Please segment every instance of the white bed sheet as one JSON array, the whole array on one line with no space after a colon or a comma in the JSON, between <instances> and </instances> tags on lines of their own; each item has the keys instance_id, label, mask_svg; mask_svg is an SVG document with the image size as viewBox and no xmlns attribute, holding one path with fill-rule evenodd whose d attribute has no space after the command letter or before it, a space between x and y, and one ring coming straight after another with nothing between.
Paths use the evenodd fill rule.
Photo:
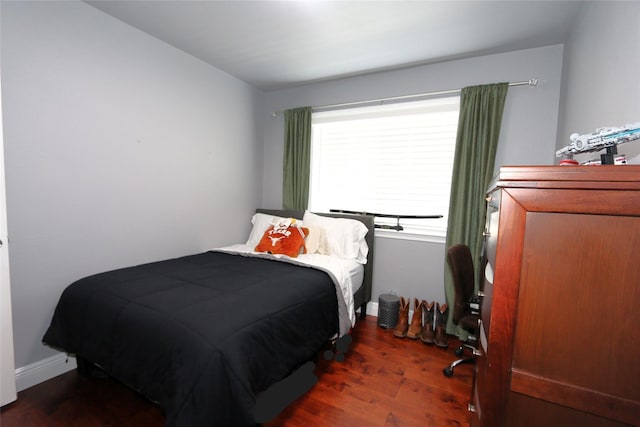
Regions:
<instances>
[{"instance_id":1,"label":"white bed sheet","mask_svg":"<svg viewBox=\"0 0 640 427\"><path fill-rule=\"evenodd\" d=\"M352 284L352 291L354 295L362 286L364 279L364 265L359 263L352 260L345 260L349 262L347 266L349 270L349 274L351 278Z\"/></svg>"},{"instance_id":2,"label":"white bed sheet","mask_svg":"<svg viewBox=\"0 0 640 427\"><path fill-rule=\"evenodd\" d=\"M266 258L319 269L328 273L334 282L338 303L340 323L340 336L347 334L355 324L355 316L353 294L362 286L364 275L364 266L353 260L333 256L317 254L302 254L295 258L284 255L277 255L260 252L255 252L251 246L244 244L236 244L212 249L214 251L233 253L244 256Z\"/></svg>"}]
</instances>

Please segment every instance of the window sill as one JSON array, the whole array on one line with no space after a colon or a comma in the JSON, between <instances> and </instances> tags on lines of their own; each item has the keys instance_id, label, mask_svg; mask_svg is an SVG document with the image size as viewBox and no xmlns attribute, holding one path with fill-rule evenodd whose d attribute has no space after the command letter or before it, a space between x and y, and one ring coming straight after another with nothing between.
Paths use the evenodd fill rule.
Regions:
<instances>
[{"instance_id":1,"label":"window sill","mask_svg":"<svg viewBox=\"0 0 640 427\"><path fill-rule=\"evenodd\" d=\"M375 229L375 237L378 238L394 239L416 241L428 242L433 243L439 243L443 244L447 241L445 236L441 236L424 234L420 234L402 231L385 230L381 229Z\"/></svg>"}]
</instances>

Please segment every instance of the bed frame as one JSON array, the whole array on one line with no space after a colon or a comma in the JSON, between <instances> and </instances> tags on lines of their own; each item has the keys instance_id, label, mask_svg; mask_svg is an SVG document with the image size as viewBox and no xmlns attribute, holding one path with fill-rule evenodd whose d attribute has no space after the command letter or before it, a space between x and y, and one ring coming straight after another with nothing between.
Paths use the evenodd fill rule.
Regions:
<instances>
[{"instance_id":1,"label":"bed frame","mask_svg":"<svg viewBox=\"0 0 640 427\"><path fill-rule=\"evenodd\" d=\"M354 295L354 309L360 308L360 320L364 319L366 315L367 304L371 299L372 292L373 274L374 246L374 217L367 215L344 214L336 213L316 213L319 215L336 218L341 218L354 219L363 223L369 231L365 237L369 250L367 257L367 262L365 265L363 284ZM302 220L305 211L299 210L256 209L256 213L261 213L278 216L295 218Z\"/></svg>"}]
</instances>

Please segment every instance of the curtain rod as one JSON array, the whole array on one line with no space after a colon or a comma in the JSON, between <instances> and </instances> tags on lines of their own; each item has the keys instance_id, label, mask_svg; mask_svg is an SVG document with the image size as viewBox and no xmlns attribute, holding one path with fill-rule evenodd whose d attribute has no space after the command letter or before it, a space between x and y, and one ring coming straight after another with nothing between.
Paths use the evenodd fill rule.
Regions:
<instances>
[{"instance_id":1,"label":"curtain rod","mask_svg":"<svg viewBox=\"0 0 640 427\"><path fill-rule=\"evenodd\" d=\"M382 103L390 101L404 100L409 99L422 97L443 95L459 93L463 90L461 89L450 89L452 90L447 90L407 95L369 100L348 102L321 106L312 107L312 110L326 109L350 106L374 103ZM532 78L527 81L513 82L507 84L511 87L516 86L537 86L538 82L538 78ZM279 114L281 114L285 111L272 112L272 116L275 117Z\"/></svg>"}]
</instances>

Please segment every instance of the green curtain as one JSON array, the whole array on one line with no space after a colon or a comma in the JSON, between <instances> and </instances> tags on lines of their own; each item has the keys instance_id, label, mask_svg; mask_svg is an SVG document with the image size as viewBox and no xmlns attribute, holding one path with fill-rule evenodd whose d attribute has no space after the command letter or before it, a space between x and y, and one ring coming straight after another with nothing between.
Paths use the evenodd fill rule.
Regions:
<instances>
[{"instance_id":1,"label":"green curtain","mask_svg":"<svg viewBox=\"0 0 640 427\"><path fill-rule=\"evenodd\" d=\"M495 158L505 101L509 83L499 83L464 88L461 93L460 110L451 187L446 249L455 244L462 243L469 246L473 257L476 274L476 291L478 288L479 268L486 211L485 193L493 177ZM466 340L466 332L452 323L452 312L455 294L452 276L445 256L445 291L447 303L451 308L447 323L447 333L457 335Z\"/></svg>"},{"instance_id":2,"label":"green curtain","mask_svg":"<svg viewBox=\"0 0 640 427\"><path fill-rule=\"evenodd\" d=\"M310 164L311 124L311 107L302 107L284 111L285 125L285 133L283 167L283 209L304 210L308 207Z\"/></svg>"}]
</instances>

